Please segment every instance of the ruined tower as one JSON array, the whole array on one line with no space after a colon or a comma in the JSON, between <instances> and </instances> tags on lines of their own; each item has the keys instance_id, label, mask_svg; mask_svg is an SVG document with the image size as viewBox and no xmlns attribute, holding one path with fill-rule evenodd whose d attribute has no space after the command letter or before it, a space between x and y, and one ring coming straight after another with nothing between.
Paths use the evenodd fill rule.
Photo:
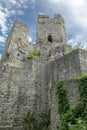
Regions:
<instances>
[{"instance_id":1,"label":"ruined tower","mask_svg":"<svg viewBox=\"0 0 87 130\"><path fill-rule=\"evenodd\" d=\"M7 42L5 48L4 53L2 57L2 59L3 63L11 66L19 66L20 68L20 64L22 64L28 52L29 42L28 34L29 28L25 25L18 21L17 20L14 24L14 26L13 26L9 36L7 40Z\"/></svg>"},{"instance_id":2,"label":"ruined tower","mask_svg":"<svg viewBox=\"0 0 87 130\"><path fill-rule=\"evenodd\" d=\"M66 33L65 24L63 18L60 14L57 14L53 17L55 18L49 18L49 16L47 15L39 15L38 17L38 21L37 25L38 23L37 28L37 43L42 44L44 41L44 45L45 43L47 44L49 42L55 44L53 43L62 44L66 44L66 35L65 31Z\"/></svg>"}]
</instances>

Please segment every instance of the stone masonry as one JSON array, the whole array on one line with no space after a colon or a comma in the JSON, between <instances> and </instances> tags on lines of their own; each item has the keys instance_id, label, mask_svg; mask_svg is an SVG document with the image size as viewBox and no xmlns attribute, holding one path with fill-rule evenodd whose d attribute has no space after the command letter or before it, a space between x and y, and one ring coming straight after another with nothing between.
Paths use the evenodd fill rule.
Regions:
<instances>
[{"instance_id":1,"label":"stone masonry","mask_svg":"<svg viewBox=\"0 0 87 130\"><path fill-rule=\"evenodd\" d=\"M79 93L76 81L75 80L76 77L81 75L85 73L87 73L87 52L83 50L79 50L79 49L72 51L72 47L68 45L67 46L66 39L65 26L64 21L61 15L57 15L56 14L54 18L49 18L49 16L45 15L39 15L38 18L37 27L37 31L36 44L34 45L29 43L28 38L28 32L29 30L27 26L22 23L18 21L15 22L11 31L7 39L7 40L4 52L2 58L0 62L0 130L9 130L9 128L13 128L13 130L22 130L23 128L23 119L25 114L30 110L34 111L37 120L41 120L41 115L42 113L47 114L51 109L51 115L50 122L51 120L50 129L53 130L58 130L60 126L60 116L58 112L58 106L57 104L58 100L56 96L56 81L59 80L63 81L64 85L65 87L66 85L67 94L69 101L71 107L78 103L79 97ZM35 58L29 59L27 58L29 54L31 54L34 52L38 52L39 56L38 58L34 59Z\"/></svg>"}]
</instances>

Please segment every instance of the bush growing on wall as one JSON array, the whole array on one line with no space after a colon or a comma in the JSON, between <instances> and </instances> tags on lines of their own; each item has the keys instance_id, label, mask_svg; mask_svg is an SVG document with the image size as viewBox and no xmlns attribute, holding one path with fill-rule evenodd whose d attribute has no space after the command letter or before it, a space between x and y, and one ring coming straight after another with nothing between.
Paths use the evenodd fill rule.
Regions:
<instances>
[{"instance_id":1,"label":"bush growing on wall","mask_svg":"<svg viewBox=\"0 0 87 130\"><path fill-rule=\"evenodd\" d=\"M27 111L29 112L25 115L24 120L24 127L23 125L24 129L25 130L50 130L50 109L48 113L49 114L43 114L42 112L41 116L41 120L38 122L35 117L35 113L31 111Z\"/></svg>"},{"instance_id":2,"label":"bush growing on wall","mask_svg":"<svg viewBox=\"0 0 87 130\"><path fill-rule=\"evenodd\" d=\"M76 82L77 81L80 94L80 99L78 104L64 113L62 115L61 121L61 125L60 130L87 130L87 74L85 74L80 77L76 78ZM62 100L60 103L62 107ZM60 98L60 96L57 97ZM61 112L60 115L61 117ZM60 108L60 105L59 106Z\"/></svg>"},{"instance_id":3,"label":"bush growing on wall","mask_svg":"<svg viewBox=\"0 0 87 130\"><path fill-rule=\"evenodd\" d=\"M40 58L40 52L39 52L37 47L34 47L34 48L33 52L29 53L27 57L29 59L33 59Z\"/></svg>"},{"instance_id":4,"label":"bush growing on wall","mask_svg":"<svg viewBox=\"0 0 87 130\"><path fill-rule=\"evenodd\" d=\"M24 120L24 130L37 130L38 126L37 121L34 116L34 112L28 111L29 112L25 115Z\"/></svg>"},{"instance_id":5,"label":"bush growing on wall","mask_svg":"<svg viewBox=\"0 0 87 130\"><path fill-rule=\"evenodd\" d=\"M62 115L68 111L69 109L69 104L66 91L65 87L63 86L61 81L58 81L56 85L57 85L57 89L58 103L58 107L59 105L58 110L59 112L62 119Z\"/></svg>"},{"instance_id":6,"label":"bush growing on wall","mask_svg":"<svg viewBox=\"0 0 87 130\"><path fill-rule=\"evenodd\" d=\"M33 59L40 58L40 56L39 52L34 52L30 53L27 57L29 59Z\"/></svg>"}]
</instances>

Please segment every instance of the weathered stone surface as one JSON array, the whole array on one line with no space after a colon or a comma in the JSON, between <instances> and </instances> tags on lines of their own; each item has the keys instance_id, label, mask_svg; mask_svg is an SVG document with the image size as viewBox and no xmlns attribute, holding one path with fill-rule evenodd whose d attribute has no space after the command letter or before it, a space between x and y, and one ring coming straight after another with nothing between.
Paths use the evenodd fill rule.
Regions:
<instances>
[{"instance_id":1,"label":"weathered stone surface","mask_svg":"<svg viewBox=\"0 0 87 130\"><path fill-rule=\"evenodd\" d=\"M28 39L28 27L25 25L17 21L14 25L10 34L7 40L5 50L0 63L0 130L7 130L13 126L13 130L21 130L23 127L23 118L25 114L29 110L35 111L35 115L38 121L43 117L41 117L42 113L43 113L47 114L51 108L51 130L58 130L58 129L60 125L60 117L58 111L58 103L57 105L58 100L56 94L56 82L57 80L61 80L66 88L69 101L71 107L76 104L78 103L79 97L79 93L76 81L75 80L76 77L82 75L83 73L87 73L87 52L82 50L76 50L72 52L69 51L71 51L71 47L67 45L66 44L65 39L62 39L65 41L59 44L57 44L56 36L57 34L55 33L53 29L53 32L55 36L55 44L54 42L50 43L47 41L43 40L41 44L41 42L39 38L37 38L39 43L40 44L33 45L29 44ZM35 51L39 52L40 56L36 59L27 59L28 54L30 54ZM59 22L60 23L64 21L62 19L59 15L51 21L56 21L57 17L58 25L60 26ZM45 17L45 20L48 19L48 16L40 16L40 19L44 19L41 17ZM51 24L49 19L49 21L49 27ZM63 32L63 35L65 35L65 32ZM38 32L39 34L39 30L38 28ZM43 34L44 36L45 38L45 34ZM41 34L39 35L42 35L42 31ZM46 28L45 25L44 28ZM39 22L38 25L40 24Z\"/></svg>"}]
</instances>

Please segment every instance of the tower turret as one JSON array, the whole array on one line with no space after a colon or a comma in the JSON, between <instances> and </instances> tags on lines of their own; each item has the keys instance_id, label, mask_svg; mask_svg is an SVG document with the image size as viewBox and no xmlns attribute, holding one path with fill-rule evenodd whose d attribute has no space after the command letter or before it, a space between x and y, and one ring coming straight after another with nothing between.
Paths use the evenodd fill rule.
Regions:
<instances>
[{"instance_id":1,"label":"tower turret","mask_svg":"<svg viewBox=\"0 0 87 130\"><path fill-rule=\"evenodd\" d=\"M65 24L63 19L61 15L59 14L55 14L54 18L49 18L49 16L45 15L40 15L38 16L37 29L37 43L41 44L44 43L42 44L50 42L51 43L58 43L59 45L62 44L66 44L66 33Z\"/></svg>"}]
</instances>

